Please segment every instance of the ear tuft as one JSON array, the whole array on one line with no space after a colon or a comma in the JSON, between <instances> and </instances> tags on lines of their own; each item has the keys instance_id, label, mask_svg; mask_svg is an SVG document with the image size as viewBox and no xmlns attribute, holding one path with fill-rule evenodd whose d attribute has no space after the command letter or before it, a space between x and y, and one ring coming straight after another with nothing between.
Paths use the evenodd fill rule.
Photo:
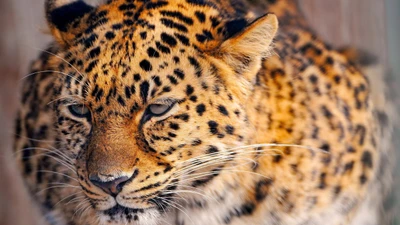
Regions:
<instances>
[{"instance_id":1,"label":"ear tuft","mask_svg":"<svg viewBox=\"0 0 400 225\"><path fill-rule=\"evenodd\" d=\"M272 48L271 45L278 28L278 22L277 17L273 14L267 14L257 19L249 25L232 37L223 42L217 51L216 56L220 58L232 68L238 76L244 77L248 82L253 82L257 73L261 66L262 59L271 55Z\"/></svg>"},{"instance_id":2,"label":"ear tuft","mask_svg":"<svg viewBox=\"0 0 400 225\"><path fill-rule=\"evenodd\" d=\"M47 21L53 35L61 44L65 44L65 39L63 33L69 33L69 26L75 21L83 17L87 14L93 10L93 7L81 0L46 0L45 5L46 15Z\"/></svg>"},{"instance_id":3,"label":"ear tuft","mask_svg":"<svg viewBox=\"0 0 400 225\"><path fill-rule=\"evenodd\" d=\"M89 5L82 1L76 1L69 4L56 8L53 10L49 12L48 16L49 22L50 20L52 24L54 24L56 28L63 32L66 32L67 30L68 25L72 23L74 21L82 17L93 9L93 7L89 6Z\"/></svg>"},{"instance_id":4,"label":"ear tuft","mask_svg":"<svg viewBox=\"0 0 400 225\"><path fill-rule=\"evenodd\" d=\"M268 56L270 51L272 42L278 28L278 22L277 17L273 14L267 14L257 19L249 25L241 32L235 35L227 40L221 45L220 50L221 53L229 54L233 56L237 55L249 57L263 57Z\"/></svg>"}]
</instances>

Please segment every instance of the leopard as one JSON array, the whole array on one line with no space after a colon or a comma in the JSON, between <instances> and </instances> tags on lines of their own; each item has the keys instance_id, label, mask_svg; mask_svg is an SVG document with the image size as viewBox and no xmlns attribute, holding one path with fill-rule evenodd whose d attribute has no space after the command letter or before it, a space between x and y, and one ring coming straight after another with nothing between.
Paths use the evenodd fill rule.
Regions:
<instances>
[{"instance_id":1,"label":"leopard","mask_svg":"<svg viewBox=\"0 0 400 225\"><path fill-rule=\"evenodd\" d=\"M308 24L296 0L110 0L93 5L81 0L45 0L45 16L53 41L31 65L31 73L23 78L20 104L15 125L14 153L25 183L47 222L54 225L126 224L139 225L173 224L180 225L249 225L312 225L379 224L380 185L385 163L385 137L390 136L383 127L389 123L388 114L373 101L371 83L356 63L318 37Z\"/></svg>"}]
</instances>

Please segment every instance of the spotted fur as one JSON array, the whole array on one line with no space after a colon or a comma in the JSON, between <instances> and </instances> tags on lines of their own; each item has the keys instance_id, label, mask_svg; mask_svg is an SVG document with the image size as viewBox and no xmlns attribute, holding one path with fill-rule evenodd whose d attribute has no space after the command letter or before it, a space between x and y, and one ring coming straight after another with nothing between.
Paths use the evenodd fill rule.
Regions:
<instances>
[{"instance_id":1,"label":"spotted fur","mask_svg":"<svg viewBox=\"0 0 400 225\"><path fill-rule=\"evenodd\" d=\"M80 0L46 0L46 17L55 42L32 64L32 73L25 78L16 128L15 148L21 170L34 197L51 224L230 224L234 225L249 224L354 224L377 179L382 156L382 139L376 116L386 121L387 116L375 107L370 96L370 85L364 75L344 56L332 49L311 32L293 0L270 0L259 3L234 0L111 0L94 8Z\"/></svg>"}]
</instances>

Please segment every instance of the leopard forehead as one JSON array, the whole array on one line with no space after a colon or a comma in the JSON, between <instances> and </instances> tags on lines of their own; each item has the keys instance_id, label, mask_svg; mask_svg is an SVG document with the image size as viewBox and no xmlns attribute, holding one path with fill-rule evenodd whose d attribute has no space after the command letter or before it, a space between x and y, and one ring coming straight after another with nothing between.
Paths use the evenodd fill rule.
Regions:
<instances>
[{"instance_id":1,"label":"leopard forehead","mask_svg":"<svg viewBox=\"0 0 400 225\"><path fill-rule=\"evenodd\" d=\"M65 95L79 94L94 107L96 112L101 112L104 108L104 102L108 105L114 102L120 106L126 106L130 100L131 113L150 99L164 95L172 95L176 98L183 98L185 93L190 91L196 83L204 88L208 86L207 81L211 81L215 78L205 68L217 69L205 59L203 52L210 52L215 48L228 36L232 35L247 24L246 20L242 18L238 19L226 18L227 12L219 10L213 5L191 1L180 0L176 1L150 1L146 3L139 1L110 1L106 4L100 6L83 18L71 24L68 31L71 39L66 47L65 56L75 79L67 78ZM184 91L180 93L170 93L175 86L182 86Z\"/></svg>"}]
</instances>

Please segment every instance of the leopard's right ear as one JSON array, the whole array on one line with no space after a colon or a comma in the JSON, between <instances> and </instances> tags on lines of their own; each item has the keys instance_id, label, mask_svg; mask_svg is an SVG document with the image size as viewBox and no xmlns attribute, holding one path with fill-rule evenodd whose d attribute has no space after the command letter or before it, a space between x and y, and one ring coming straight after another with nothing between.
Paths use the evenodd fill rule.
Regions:
<instances>
[{"instance_id":1,"label":"leopard's right ear","mask_svg":"<svg viewBox=\"0 0 400 225\"><path fill-rule=\"evenodd\" d=\"M45 9L47 22L52 34L59 43L64 46L69 45L69 43L75 36L77 34L87 27L87 25L81 24L79 20L92 11L94 8L81 0L45 0Z\"/></svg>"}]
</instances>

